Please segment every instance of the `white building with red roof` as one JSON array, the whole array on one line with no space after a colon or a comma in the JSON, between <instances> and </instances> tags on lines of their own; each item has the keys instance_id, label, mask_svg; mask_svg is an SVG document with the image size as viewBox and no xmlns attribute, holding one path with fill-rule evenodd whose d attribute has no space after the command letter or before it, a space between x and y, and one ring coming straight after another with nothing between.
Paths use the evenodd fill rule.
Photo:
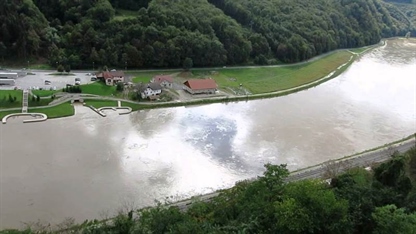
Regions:
<instances>
[{"instance_id":1,"label":"white building with red roof","mask_svg":"<svg viewBox=\"0 0 416 234\"><path fill-rule=\"evenodd\" d=\"M173 86L173 77L169 75L158 75L154 77L153 77L150 82L153 83L157 83L161 85L162 87L167 88L172 88Z\"/></svg>"}]
</instances>

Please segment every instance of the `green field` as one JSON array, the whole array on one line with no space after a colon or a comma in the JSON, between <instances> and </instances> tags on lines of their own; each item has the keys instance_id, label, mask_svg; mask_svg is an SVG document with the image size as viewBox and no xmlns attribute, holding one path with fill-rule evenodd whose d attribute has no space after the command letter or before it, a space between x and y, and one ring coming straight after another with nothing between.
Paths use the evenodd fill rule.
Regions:
<instances>
[{"instance_id":1,"label":"green field","mask_svg":"<svg viewBox=\"0 0 416 234\"><path fill-rule=\"evenodd\" d=\"M142 72L130 73L135 77L131 80L135 83L140 83L138 82L146 83L150 82L150 81L154 76L159 75L166 74L170 74L173 72L165 71L158 71L156 72Z\"/></svg>"},{"instance_id":2,"label":"green field","mask_svg":"<svg viewBox=\"0 0 416 234\"><path fill-rule=\"evenodd\" d=\"M194 78L201 78L210 77L216 80L218 87L227 90L228 87L235 89L238 89L241 83L243 88L254 94L264 93L276 91L293 88L302 85L318 80L326 76L350 59L352 53L345 51L341 51L329 55L316 61L299 65L274 67L245 68L241 69L234 69L208 70L194 70L192 73Z\"/></svg>"},{"instance_id":3,"label":"green field","mask_svg":"<svg viewBox=\"0 0 416 234\"><path fill-rule=\"evenodd\" d=\"M96 82L89 84L80 86L83 94L91 94L103 96L108 96L115 95L117 94L116 87L117 86L107 86L105 83L101 82Z\"/></svg>"},{"instance_id":4,"label":"green field","mask_svg":"<svg viewBox=\"0 0 416 234\"><path fill-rule=\"evenodd\" d=\"M75 114L75 111L73 106L68 102L53 107L39 108L33 109L35 108L29 108L29 110L28 111L32 113L43 113L47 115L49 119L50 118L57 118L71 116Z\"/></svg>"},{"instance_id":5,"label":"green field","mask_svg":"<svg viewBox=\"0 0 416 234\"><path fill-rule=\"evenodd\" d=\"M37 96L43 97L47 97L51 96L56 93L59 92L61 92L61 90L54 90L56 91L52 90L32 90L32 93Z\"/></svg>"},{"instance_id":6,"label":"green field","mask_svg":"<svg viewBox=\"0 0 416 234\"><path fill-rule=\"evenodd\" d=\"M28 112L33 113L42 113L46 114L49 118L57 118L71 116L75 114L75 111L72 105L68 102L69 103L64 103L53 107L37 108L30 108L29 106ZM21 110L15 110L13 111L0 111L0 119L9 114L16 113L21 113Z\"/></svg>"},{"instance_id":7,"label":"green field","mask_svg":"<svg viewBox=\"0 0 416 234\"><path fill-rule=\"evenodd\" d=\"M0 90L0 109L5 108L9 108L22 107L22 99L23 91L21 90ZM10 102L9 99L9 95L13 96L12 97L12 98L16 98L16 101Z\"/></svg>"}]
</instances>

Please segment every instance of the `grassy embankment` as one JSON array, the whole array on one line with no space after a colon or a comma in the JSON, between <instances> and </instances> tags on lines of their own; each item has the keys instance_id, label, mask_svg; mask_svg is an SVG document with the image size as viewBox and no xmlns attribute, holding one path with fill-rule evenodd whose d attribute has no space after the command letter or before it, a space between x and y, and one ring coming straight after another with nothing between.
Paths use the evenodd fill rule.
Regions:
<instances>
[{"instance_id":1,"label":"grassy embankment","mask_svg":"<svg viewBox=\"0 0 416 234\"><path fill-rule=\"evenodd\" d=\"M234 90L238 90L240 85L251 93L254 94L266 93L288 89L309 83L320 79L326 76L330 73L335 70L341 65L346 63L350 59L351 53L344 51L339 51L312 62L298 65L294 65L275 67L266 67L237 69L229 69L197 71L193 71L193 77L211 77L215 79L220 88L225 89L230 88Z\"/></svg>"},{"instance_id":2,"label":"grassy embankment","mask_svg":"<svg viewBox=\"0 0 416 234\"><path fill-rule=\"evenodd\" d=\"M296 92L309 87L299 87L299 89L294 89L277 93L272 92L293 88L319 80L336 70L332 76L322 80L310 86L311 87L318 85L342 73L353 61L352 59L347 65L337 70L336 69L347 62L351 56L351 52L343 51L333 53L315 61L299 65L292 65L277 67L244 68L240 69L215 69L205 69L195 70L192 75L196 78L209 76L215 79L220 87L224 89L231 88L238 89L240 84L247 90L254 94L262 94L252 96L228 97L212 99L205 99L197 100L187 103L183 102L155 103L152 105L139 104L123 102L123 106L130 106L133 110L191 105L196 105L220 102L224 102L241 101L253 99L274 97L285 95ZM117 96L116 86L107 86L99 81L91 84L81 85L82 93L104 96ZM168 71L131 73L137 76L132 80L135 82L147 82L154 76L158 74L169 74ZM118 104L114 101L92 100L86 102L98 108L104 106L115 106ZM21 107L21 91L7 91L13 93L20 92L13 107ZM44 91L34 91L35 95L46 96L53 94L55 91ZM67 111L60 111L61 106L46 109L52 109L52 113L56 113L66 112L65 116L72 115ZM170 73L176 76L176 73ZM179 76L175 79L181 79ZM53 117L58 115L52 114Z\"/></svg>"},{"instance_id":3,"label":"grassy embankment","mask_svg":"<svg viewBox=\"0 0 416 234\"><path fill-rule=\"evenodd\" d=\"M57 118L70 116L74 115L75 111L72 105L68 102L52 107L37 108L29 107L28 112L31 113L43 113L47 115L49 119L53 118ZM20 108L19 110L7 111L1 111L0 109L0 119L9 114L16 113L21 113L21 112Z\"/></svg>"},{"instance_id":4,"label":"grassy embankment","mask_svg":"<svg viewBox=\"0 0 416 234\"><path fill-rule=\"evenodd\" d=\"M116 90L116 86L108 86L106 85L102 82L94 82L94 83L83 85L80 86L82 91L82 94L90 94L104 96L116 96L118 92Z\"/></svg>"},{"instance_id":5,"label":"grassy embankment","mask_svg":"<svg viewBox=\"0 0 416 234\"><path fill-rule=\"evenodd\" d=\"M61 90L32 90L32 93L37 96L42 97L47 97L51 96L56 93L59 92L61 92Z\"/></svg>"},{"instance_id":6,"label":"grassy embankment","mask_svg":"<svg viewBox=\"0 0 416 234\"><path fill-rule=\"evenodd\" d=\"M322 78L329 74L350 59L351 53L344 51L340 51L328 55L315 61L298 65L292 65L272 67L242 68L235 69L231 68L222 68L214 69L210 68L204 69L194 69L188 77L182 77L178 76L177 72L168 71L148 72L142 72L130 73L134 75L133 82L148 82L153 76L164 73L172 75L176 80L181 82L188 78L203 78L210 77L215 79L220 89L227 91L231 89L237 91L240 89L240 85L251 93L256 94L266 93L288 89L313 82ZM367 49L366 47L356 51L358 53Z\"/></svg>"},{"instance_id":7,"label":"grassy embankment","mask_svg":"<svg viewBox=\"0 0 416 234\"><path fill-rule=\"evenodd\" d=\"M57 118L71 116L75 114L75 111L73 106L68 102L52 107L38 108L29 108L29 112L36 113L43 113L47 115L49 119L53 118Z\"/></svg>"}]
</instances>

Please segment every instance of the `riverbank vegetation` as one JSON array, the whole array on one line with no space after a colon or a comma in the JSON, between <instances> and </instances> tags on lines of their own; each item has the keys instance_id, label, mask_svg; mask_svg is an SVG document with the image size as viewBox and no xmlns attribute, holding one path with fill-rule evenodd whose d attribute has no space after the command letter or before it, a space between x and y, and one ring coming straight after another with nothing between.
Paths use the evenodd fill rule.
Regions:
<instances>
[{"instance_id":1,"label":"riverbank vegetation","mask_svg":"<svg viewBox=\"0 0 416 234\"><path fill-rule=\"evenodd\" d=\"M327 183L317 180L307 180L285 183L289 173L285 165L265 165L265 173L254 181L243 181L236 184L233 188L221 191L219 195L208 202L195 201L185 210L164 205L121 214L111 220L103 221L87 221L80 225L68 225L64 228L66 232L93 233L247 233L384 233L392 234L413 233L416 228L416 147L405 153L392 152L390 161L373 166L372 172L361 168L351 168L342 174L330 176L331 181ZM3 233L34 233L41 230L28 229L24 232L13 230L1 232ZM52 232L48 226L43 229L44 233Z\"/></svg>"},{"instance_id":2,"label":"riverbank vegetation","mask_svg":"<svg viewBox=\"0 0 416 234\"><path fill-rule=\"evenodd\" d=\"M182 67L185 61L190 61L194 67L208 67L228 65L271 64L291 63L306 60L315 56L340 48L358 47L378 43L381 37L403 36L409 31L416 32L403 15L396 13L397 8L380 0L332 1L319 0L306 2L298 0L294 1L274 0L261 1L201 0L181 0L177 1L163 0L145 0L143 4L138 4L134 1L119 1L105 0L80 2L75 0L61 1L23 0L22 5L12 1L5 3L1 10L0 19L3 23L0 45L0 53L2 60L24 61L25 66L40 61L48 60L50 66L64 65L76 69L108 66L126 68L163 68ZM131 6L144 7L137 10ZM19 25L14 22L24 22Z\"/></svg>"}]
</instances>

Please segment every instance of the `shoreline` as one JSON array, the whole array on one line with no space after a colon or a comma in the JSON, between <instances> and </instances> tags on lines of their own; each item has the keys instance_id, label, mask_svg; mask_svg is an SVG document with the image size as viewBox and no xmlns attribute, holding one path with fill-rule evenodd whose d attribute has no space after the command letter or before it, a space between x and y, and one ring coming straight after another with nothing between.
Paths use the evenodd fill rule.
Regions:
<instances>
[{"instance_id":1,"label":"shoreline","mask_svg":"<svg viewBox=\"0 0 416 234\"><path fill-rule=\"evenodd\" d=\"M347 49L335 50L300 63L283 65L256 66L256 67L251 66L241 67L243 69L247 69L261 67L292 66L295 66L309 63L330 55L339 51L348 51L351 55L350 59L345 63L339 66L329 74L316 80L291 88L277 91L244 95L230 95L218 97L208 97L182 101L178 100L166 102L152 103L148 103L138 102L126 99L117 98L87 94L80 94L84 100L118 101L121 101L125 103L129 103L133 111L149 109L165 108L185 106L191 106L218 103L224 103L244 101L273 98L287 95L312 88L337 77L347 70L353 62L363 54L382 45L383 40L377 44L364 47L361 48L367 48L359 53L351 51L351 49ZM59 101L51 105L43 106L29 107L29 110L41 109L49 109L51 110L56 107L65 103L71 102L72 98L60 101ZM11 113L20 113L21 108L17 107L15 108L0 109L0 118ZM71 116L73 115L64 114L61 116L54 116L48 118L58 118ZM195 68L199 70L210 70L215 68ZM234 69L237 67L228 67L226 68L217 68L220 69ZM175 71L178 69L168 70L171 71ZM135 72L131 70L129 73Z\"/></svg>"}]
</instances>

